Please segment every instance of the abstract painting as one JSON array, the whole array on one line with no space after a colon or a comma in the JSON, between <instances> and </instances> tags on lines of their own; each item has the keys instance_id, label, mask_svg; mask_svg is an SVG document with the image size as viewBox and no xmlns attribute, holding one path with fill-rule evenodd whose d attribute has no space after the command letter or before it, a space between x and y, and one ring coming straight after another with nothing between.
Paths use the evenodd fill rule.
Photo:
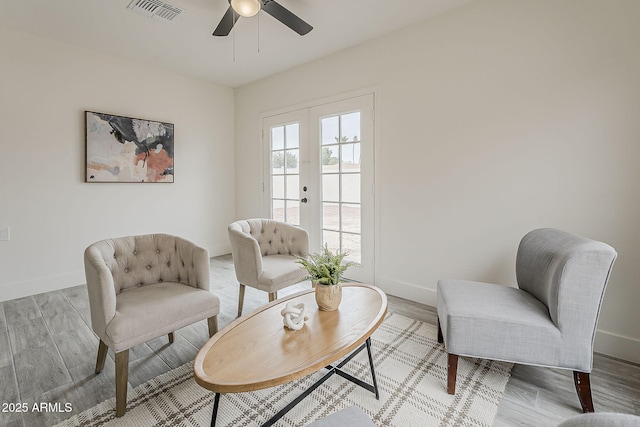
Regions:
<instances>
[{"instance_id":1,"label":"abstract painting","mask_svg":"<svg viewBox=\"0 0 640 427\"><path fill-rule=\"evenodd\" d=\"M133 182L170 183L174 181L174 124L86 111L86 182Z\"/></svg>"}]
</instances>

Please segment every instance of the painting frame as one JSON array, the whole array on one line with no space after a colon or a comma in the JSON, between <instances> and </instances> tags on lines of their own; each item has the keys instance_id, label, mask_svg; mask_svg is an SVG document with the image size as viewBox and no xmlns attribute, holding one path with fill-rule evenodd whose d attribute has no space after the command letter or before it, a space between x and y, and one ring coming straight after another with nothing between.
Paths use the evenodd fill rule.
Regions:
<instances>
[{"instance_id":1,"label":"painting frame","mask_svg":"<svg viewBox=\"0 0 640 427\"><path fill-rule=\"evenodd\" d=\"M92 183L174 183L174 124L171 123L98 112L86 110L84 114L85 118L85 182Z\"/></svg>"}]
</instances>

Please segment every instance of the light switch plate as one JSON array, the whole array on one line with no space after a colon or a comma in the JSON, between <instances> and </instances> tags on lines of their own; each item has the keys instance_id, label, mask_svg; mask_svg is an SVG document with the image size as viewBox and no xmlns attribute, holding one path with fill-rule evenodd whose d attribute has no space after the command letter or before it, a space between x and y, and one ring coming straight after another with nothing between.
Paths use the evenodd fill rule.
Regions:
<instances>
[{"instance_id":1,"label":"light switch plate","mask_svg":"<svg viewBox=\"0 0 640 427\"><path fill-rule=\"evenodd\" d=\"M0 241L9 241L10 239L10 227L7 226L0 229Z\"/></svg>"}]
</instances>

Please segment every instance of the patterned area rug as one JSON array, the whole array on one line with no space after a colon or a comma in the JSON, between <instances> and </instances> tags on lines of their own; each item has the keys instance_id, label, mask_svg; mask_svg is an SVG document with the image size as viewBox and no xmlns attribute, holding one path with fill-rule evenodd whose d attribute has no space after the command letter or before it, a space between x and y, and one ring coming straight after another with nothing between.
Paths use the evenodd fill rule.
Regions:
<instances>
[{"instance_id":1,"label":"patterned area rug","mask_svg":"<svg viewBox=\"0 0 640 427\"><path fill-rule=\"evenodd\" d=\"M442 344L437 344L437 327L391 313L372 336L372 348L380 395L380 401L371 393L335 374L278 422L276 426L302 426L346 407L357 405L369 415L376 426L490 426L493 421L513 364L492 361L460 358L458 367L457 394L453 397L446 393L446 371L447 355ZM123 418L115 419L115 399L110 399L57 425L60 427L75 426L207 426L210 422L214 394L200 387L193 379L192 364L188 363L129 391L127 412ZM324 374L325 369L315 374L292 383L255 392L221 395L217 426L258 426L267 420ZM370 383L371 377L366 350L361 352L342 369Z\"/></svg>"}]
</instances>

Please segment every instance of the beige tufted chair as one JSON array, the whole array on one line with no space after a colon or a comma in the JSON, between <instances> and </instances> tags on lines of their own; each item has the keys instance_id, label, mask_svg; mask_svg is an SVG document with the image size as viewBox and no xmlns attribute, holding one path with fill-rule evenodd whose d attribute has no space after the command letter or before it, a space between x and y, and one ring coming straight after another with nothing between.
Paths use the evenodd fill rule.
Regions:
<instances>
[{"instance_id":1,"label":"beige tufted chair","mask_svg":"<svg viewBox=\"0 0 640 427\"><path fill-rule=\"evenodd\" d=\"M235 222L229 225L228 231L231 244L236 276L240 284L238 310L238 317L242 314L245 286L250 286L268 292L270 302L277 298L277 291L301 281L308 275L301 265L295 262L298 256L307 256L309 248L309 240L307 232L302 228L285 223L269 219L249 219Z\"/></svg>"},{"instance_id":2,"label":"beige tufted chair","mask_svg":"<svg viewBox=\"0 0 640 427\"><path fill-rule=\"evenodd\" d=\"M108 347L115 351L116 373L116 417L124 415L126 408L129 348L166 334L171 344L174 339L173 331L207 318L210 337L217 332L217 316L220 310L218 297L209 292L209 258L207 250L179 237L162 234L153 234L102 240L91 245L84 251L84 262L90 306L92 327L100 340L95 373L100 373L104 366Z\"/></svg>"}]
</instances>

